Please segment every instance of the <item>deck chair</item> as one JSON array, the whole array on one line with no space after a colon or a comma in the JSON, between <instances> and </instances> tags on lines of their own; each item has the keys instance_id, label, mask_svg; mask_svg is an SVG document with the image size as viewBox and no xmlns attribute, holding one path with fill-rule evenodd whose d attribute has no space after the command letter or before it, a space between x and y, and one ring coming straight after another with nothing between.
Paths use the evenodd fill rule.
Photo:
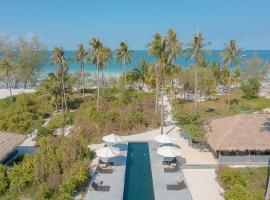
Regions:
<instances>
[{"instance_id":1,"label":"deck chair","mask_svg":"<svg viewBox=\"0 0 270 200\"><path fill-rule=\"evenodd\" d=\"M165 185L167 186L167 190L182 190L186 188L186 185L184 181L179 182L181 183L173 184L169 184Z\"/></svg>"},{"instance_id":2,"label":"deck chair","mask_svg":"<svg viewBox=\"0 0 270 200\"><path fill-rule=\"evenodd\" d=\"M99 185L94 182L92 182L91 187L92 190L96 191L105 192L109 192L110 188L110 186L107 186Z\"/></svg>"},{"instance_id":3,"label":"deck chair","mask_svg":"<svg viewBox=\"0 0 270 200\"><path fill-rule=\"evenodd\" d=\"M109 174L113 173L113 169L111 168L102 168L99 166L97 166L97 170L101 173Z\"/></svg>"}]
</instances>

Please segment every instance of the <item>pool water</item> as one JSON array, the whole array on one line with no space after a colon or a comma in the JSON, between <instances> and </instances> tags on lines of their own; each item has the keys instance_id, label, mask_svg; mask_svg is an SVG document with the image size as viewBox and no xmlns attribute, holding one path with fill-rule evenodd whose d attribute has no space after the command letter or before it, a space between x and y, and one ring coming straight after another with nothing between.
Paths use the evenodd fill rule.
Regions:
<instances>
[{"instance_id":1,"label":"pool water","mask_svg":"<svg viewBox=\"0 0 270 200\"><path fill-rule=\"evenodd\" d=\"M151 167L148 143L137 143L133 142L128 144L128 151L126 167L124 193L123 200L154 200L154 194L152 178Z\"/></svg>"}]
</instances>

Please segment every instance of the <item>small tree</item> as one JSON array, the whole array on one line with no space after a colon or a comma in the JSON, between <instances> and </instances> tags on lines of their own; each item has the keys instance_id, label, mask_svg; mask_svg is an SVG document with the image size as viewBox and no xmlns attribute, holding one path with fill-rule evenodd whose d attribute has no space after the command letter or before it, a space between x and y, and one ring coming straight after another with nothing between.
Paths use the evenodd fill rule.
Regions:
<instances>
[{"instance_id":1,"label":"small tree","mask_svg":"<svg viewBox=\"0 0 270 200\"><path fill-rule=\"evenodd\" d=\"M246 80L242 80L240 81L241 87L241 89L245 95L246 98L249 99L253 98L257 98L258 92L259 94L260 86L260 81L258 77L256 76L252 77L251 77Z\"/></svg>"}]
</instances>

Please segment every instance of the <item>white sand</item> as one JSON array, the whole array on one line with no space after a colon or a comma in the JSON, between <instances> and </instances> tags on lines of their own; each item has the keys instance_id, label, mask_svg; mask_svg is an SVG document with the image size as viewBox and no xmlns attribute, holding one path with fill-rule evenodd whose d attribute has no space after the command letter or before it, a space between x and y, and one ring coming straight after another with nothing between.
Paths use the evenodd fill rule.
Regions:
<instances>
[{"instance_id":1,"label":"white sand","mask_svg":"<svg viewBox=\"0 0 270 200\"><path fill-rule=\"evenodd\" d=\"M35 89L12 89L12 95L15 95L13 96L23 93L31 93L35 92ZM9 89L0 89L0 99L2 99L10 96L10 94Z\"/></svg>"},{"instance_id":2,"label":"white sand","mask_svg":"<svg viewBox=\"0 0 270 200\"><path fill-rule=\"evenodd\" d=\"M193 200L224 200L224 197L220 194L224 191L223 190L220 186L216 180L216 176L215 169L183 169L183 172L187 182L187 185L191 193Z\"/></svg>"}]
</instances>

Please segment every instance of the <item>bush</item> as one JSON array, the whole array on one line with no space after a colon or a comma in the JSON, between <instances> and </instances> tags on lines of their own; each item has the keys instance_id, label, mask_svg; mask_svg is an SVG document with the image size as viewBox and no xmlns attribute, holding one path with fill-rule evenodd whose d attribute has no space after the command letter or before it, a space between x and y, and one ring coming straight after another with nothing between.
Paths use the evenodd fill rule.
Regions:
<instances>
[{"instance_id":1,"label":"bush","mask_svg":"<svg viewBox=\"0 0 270 200\"><path fill-rule=\"evenodd\" d=\"M203 120L200 114L199 113L195 114L190 113L186 113L178 112L180 113L175 113L174 116L177 121L183 128L193 142L204 142L205 140L205 131L203 125Z\"/></svg>"},{"instance_id":2,"label":"bush","mask_svg":"<svg viewBox=\"0 0 270 200\"><path fill-rule=\"evenodd\" d=\"M24 160L18 164L16 164L11 168L9 168L8 173L8 177L10 185L9 186L10 191L15 192L19 192L25 188L27 186L33 183L34 181L34 169L33 158L29 155L27 156L25 156Z\"/></svg>"},{"instance_id":3,"label":"bush","mask_svg":"<svg viewBox=\"0 0 270 200\"><path fill-rule=\"evenodd\" d=\"M242 90L244 94L247 99L257 98L258 92L259 94L260 86L260 79L258 77L254 76L254 77L249 78L246 80L241 80L240 82L241 86L241 90Z\"/></svg>"},{"instance_id":4,"label":"bush","mask_svg":"<svg viewBox=\"0 0 270 200\"><path fill-rule=\"evenodd\" d=\"M16 99L15 103L9 104L7 105L9 106L0 107L0 114L1 118L0 123L0 130L13 132L24 133L29 133L33 131L36 127L40 126L43 122L43 117L44 113L41 112L39 106L40 106L39 101L34 98L33 95L29 94L21 94L16 97Z\"/></svg>"},{"instance_id":5,"label":"bush","mask_svg":"<svg viewBox=\"0 0 270 200\"><path fill-rule=\"evenodd\" d=\"M48 122L47 128L51 130L54 130L58 128L62 128L66 125L70 125L72 124L74 120L75 114L74 112L69 112L67 113L58 114L54 116L53 116L49 123ZM43 130L45 131L44 128Z\"/></svg>"},{"instance_id":6,"label":"bush","mask_svg":"<svg viewBox=\"0 0 270 200\"><path fill-rule=\"evenodd\" d=\"M226 194L224 195L226 200L254 200L252 192L248 191L244 186L236 184L236 185L224 193Z\"/></svg>"},{"instance_id":7,"label":"bush","mask_svg":"<svg viewBox=\"0 0 270 200\"><path fill-rule=\"evenodd\" d=\"M7 190L8 186L7 170L7 168L5 167L6 166L0 165L0 194L2 194Z\"/></svg>"},{"instance_id":8,"label":"bush","mask_svg":"<svg viewBox=\"0 0 270 200\"><path fill-rule=\"evenodd\" d=\"M267 169L266 167L254 168L236 168L222 167L217 170L217 172L218 176L221 183L225 190L225 199L228 200L264 200L264 196L265 192L267 177Z\"/></svg>"}]
</instances>

